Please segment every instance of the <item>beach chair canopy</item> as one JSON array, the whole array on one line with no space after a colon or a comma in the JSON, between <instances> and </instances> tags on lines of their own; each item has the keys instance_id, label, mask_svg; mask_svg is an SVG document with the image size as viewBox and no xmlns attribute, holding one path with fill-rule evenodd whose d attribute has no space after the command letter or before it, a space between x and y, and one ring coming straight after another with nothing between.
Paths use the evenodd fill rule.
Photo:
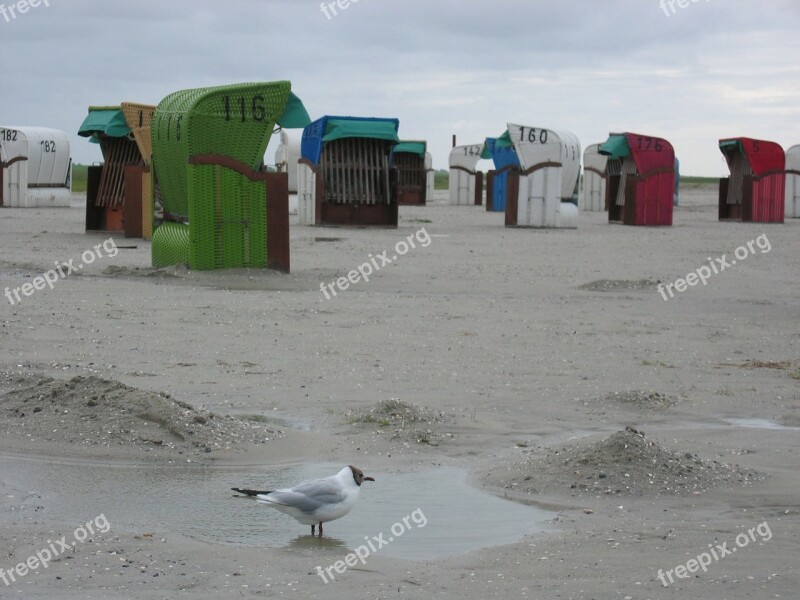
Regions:
<instances>
[{"instance_id":1,"label":"beach chair canopy","mask_svg":"<svg viewBox=\"0 0 800 600\"><path fill-rule=\"evenodd\" d=\"M513 143L510 138L510 135L507 130L504 133L496 138L487 138L485 141L485 152L493 161L496 169L502 169L509 166L519 166L520 162Z\"/></svg>"},{"instance_id":2,"label":"beach chair canopy","mask_svg":"<svg viewBox=\"0 0 800 600\"><path fill-rule=\"evenodd\" d=\"M395 154L399 154L404 153L417 155L424 160L427 152L426 142L422 141L401 141L393 147L392 152Z\"/></svg>"},{"instance_id":3,"label":"beach chair canopy","mask_svg":"<svg viewBox=\"0 0 800 600\"><path fill-rule=\"evenodd\" d=\"M606 142L600 145L599 153L608 157L609 160L617 160L632 157L638 173L643 175L655 169L666 168L673 172L675 164L674 148L666 139L633 133L623 133L621 134L611 134Z\"/></svg>"},{"instance_id":4,"label":"beach chair canopy","mask_svg":"<svg viewBox=\"0 0 800 600\"><path fill-rule=\"evenodd\" d=\"M121 106L90 106L88 110L88 114L79 128L78 135L89 138L91 142L98 143L100 136L106 136L116 138L127 137L131 132L124 115Z\"/></svg>"},{"instance_id":5,"label":"beach chair canopy","mask_svg":"<svg viewBox=\"0 0 800 600\"><path fill-rule=\"evenodd\" d=\"M734 153L739 153L745 156L754 175L760 177L770 172L782 171L785 167L786 156L781 146L774 142L743 137L719 140L719 146L730 166Z\"/></svg>"},{"instance_id":6,"label":"beach chair canopy","mask_svg":"<svg viewBox=\"0 0 800 600\"><path fill-rule=\"evenodd\" d=\"M325 143L346 138L359 138L384 140L396 143L400 141L398 136L399 120L392 118L376 118L325 116L310 124L304 129L301 145L301 157L308 160L315 165L319 165Z\"/></svg>"}]
</instances>

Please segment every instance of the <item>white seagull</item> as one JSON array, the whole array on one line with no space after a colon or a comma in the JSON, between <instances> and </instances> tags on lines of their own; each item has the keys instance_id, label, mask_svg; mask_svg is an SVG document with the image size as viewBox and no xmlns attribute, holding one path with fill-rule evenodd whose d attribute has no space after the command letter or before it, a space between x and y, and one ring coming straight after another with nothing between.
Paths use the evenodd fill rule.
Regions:
<instances>
[{"instance_id":1,"label":"white seagull","mask_svg":"<svg viewBox=\"0 0 800 600\"><path fill-rule=\"evenodd\" d=\"M363 481L376 481L371 477L365 477L361 470L351 465L344 468L335 475L325 478L303 482L292 488L272 491L263 491L235 488L231 490L247 496L255 497L259 501L267 504L278 510L291 516L301 523L311 525L312 535L315 535L315 527L319 523L319 536L323 534L323 523L341 518L351 511L359 496L360 488Z\"/></svg>"}]
</instances>

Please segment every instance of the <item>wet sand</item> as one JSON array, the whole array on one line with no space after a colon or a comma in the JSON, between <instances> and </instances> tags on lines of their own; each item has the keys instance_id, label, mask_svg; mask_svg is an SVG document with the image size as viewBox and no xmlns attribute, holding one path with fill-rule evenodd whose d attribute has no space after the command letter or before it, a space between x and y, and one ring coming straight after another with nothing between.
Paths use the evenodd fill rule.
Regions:
<instances>
[{"instance_id":1,"label":"wet sand","mask_svg":"<svg viewBox=\"0 0 800 600\"><path fill-rule=\"evenodd\" d=\"M0 522L6 549L0 569L12 568L81 524L58 519L62 490L56 481L30 489L16 461L68 461L90 472L82 507L87 519L110 511L104 465L157 463L171 469L193 459L210 469L263 472L304 463L356 464L380 480L382 474L429 473L441 468L465 469L478 489L553 510L552 531L524 535L521 541L431 560L409 560L378 553L326 585L314 571L347 555L342 545L310 539L298 523L296 543L253 546L204 542L160 521L120 523L76 546L69 555L6 586L0 581L0 598L220 598L224 597L375 598L408 596L590 599L793 598L800 584L797 566L800 396L798 219L782 225L718 223L714 187L685 188L672 229L608 226L605 213L583 213L577 232L504 229L503 216L475 207L449 207L443 193L426 208L402 207L399 230L292 227L292 275L248 270L196 274L181 268L152 270L148 242L115 238L119 250L13 306L3 298L0 333L2 394L21 376L96 377L162 395L220 415L249 416L280 434L260 443L188 454L160 449L157 457L129 447L74 443L83 422L69 411L44 443L31 413L8 425L0 442L6 475L0 475ZM0 214L0 287L16 287L107 239L83 233L82 198L75 198L71 210L1 209ZM639 467L626 474L624 453L568 462L558 477L543 477L536 465L557 448L593 447L630 425L666 451L759 474L753 481L717 480L694 489L649 492L646 485L616 485L621 480L652 475ZM327 301L319 284L331 282L424 227L432 240ZM665 302L656 282L670 283L765 233L771 245ZM766 521L772 533L665 588L657 576L726 541ZM391 398L446 416L426 420L354 419ZM327 535L377 536L374 525L364 530L355 513L325 527ZM399 503L386 509L384 530L417 507Z\"/></svg>"}]
</instances>

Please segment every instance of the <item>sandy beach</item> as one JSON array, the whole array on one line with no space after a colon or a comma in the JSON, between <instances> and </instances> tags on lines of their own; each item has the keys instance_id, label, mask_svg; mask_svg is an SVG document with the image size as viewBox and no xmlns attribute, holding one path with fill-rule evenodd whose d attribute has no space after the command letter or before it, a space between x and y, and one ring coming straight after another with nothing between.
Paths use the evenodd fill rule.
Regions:
<instances>
[{"instance_id":1,"label":"sandy beach","mask_svg":"<svg viewBox=\"0 0 800 600\"><path fill-rule=\"evenodd\" d=\"M251 270L208 272L151 268L149 242L113 237L116 250L16 302L0 298L0 521L4 551L0 557L0 598L51 599L295 598L358 599L410 598L628 600L797 598L800 581L797 556L800 527L800 332L797 327L800 219L776 225L718 223L715 186L685 187L671 228L609 226L606 213L581 213L578 230L505 229L502 214L448 205L445 190L426 207L401 207L399 229L318 228L291 224L291 275ZM71 209L0 209L0 288L12 290L103 243L109 235L84 233L84 198L74 195ZM306 527L268 509L251 510L228 488L308 472L331 474L351 463L375 477L350 515L326 525L323 539L310 537ZM409 558L388 546L326 584L314 569L343 560L359 539L377 535L417 508L428 514L425 532L442 540L433 559L409 531L404 540ZM501 508L486 516L460 487L424 495L413 482L435 480L438 474L462 473L477 502L505 498L548 515L541 527L522 520L512 543L497 543L500 523L515 528ZM109 522L50 561L21 575L16 566L102 514ZM386 250L392 262L328 300L320 290ZM668 299L658 290L725 256L729 266ZM397 256L397 243L424 230L428 242ZM446 541L473 528L481 548ZM147 500L170 487L169 507ZM255 535L251 527L274 527L281 536ZM175 522L184 502L192 518Z\"/></svg>"}]
</instances>

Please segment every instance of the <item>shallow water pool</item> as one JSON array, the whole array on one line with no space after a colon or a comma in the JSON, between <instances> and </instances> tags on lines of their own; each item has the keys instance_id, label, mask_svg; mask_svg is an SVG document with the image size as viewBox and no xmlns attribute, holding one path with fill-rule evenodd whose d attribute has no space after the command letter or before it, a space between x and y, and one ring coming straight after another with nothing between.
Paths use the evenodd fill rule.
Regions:
<instances>
[{"instance_id":1,"label":"shallow water pool","mask_svg":"<svg viewBox=\"0 0 800 600\"><path fill-rule=\"evenodd\" d=\"M499 498L468 485L466 471L450 468L437 468L418 473L366 472L378 481L364 483L358 505L344 518L326 524L323 539L311 537L309 527L254 500L234 497L231 487L269 489L290 486L307 479L333 474L342 467L337 465L304 465L271 470L185 466L168 467L101 465L5 457L0 462L0 480L12 488L41 495L35 502L44 508L25 517L45 526L53 522L78 525L103 513L115 529L140 533L153 532L158 538L173 532L211 543L293 549L338 548L351 550L381 533L388 542L380 551L381 555L416 560L426 560L457 555L485 547L516 542L529 535L552 528L548 524L556 513ZM418 510L415 519L403 519Z\"/></svg>"},{"instance_id":2,"label":"shallow water pool","mask_svg":"<svg viewBox=\"0 0 800 600\"><path fill-rule=\"evenodd\" d=\"M727 418L723 420L728 423L739 427L774 430L779 430L800 431L800 427L796 427L786 426L766 419L758 418Z\"/></svg>"}]
</instances>

